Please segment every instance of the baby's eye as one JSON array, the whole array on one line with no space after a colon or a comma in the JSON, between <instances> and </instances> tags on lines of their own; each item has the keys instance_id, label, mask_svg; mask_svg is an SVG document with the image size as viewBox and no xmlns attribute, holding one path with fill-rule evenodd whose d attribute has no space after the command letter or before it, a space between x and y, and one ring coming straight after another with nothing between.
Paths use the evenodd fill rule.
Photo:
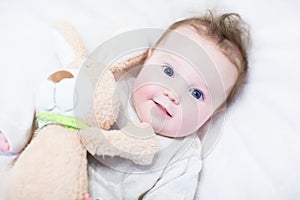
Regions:
<instances>
[{"instance_id":1,"label":"baby's eye","mask_svg":"<svg viewBox=\"0 0 300 200\"><path fill-rule=\"evenodd\" d=\"M172 77L174 77L174 72L172 68L167 65L162 66L163 68L163 72L169 76Z\"/></svg>"},{"instance_id":2,"label":"baby's eye","mask_svg":"<svg viewBox=\"0 0 300 200\"><path fill-rule=\"evenodd\" d=\"M200 100L204 98L203 92L199 91L201 90L195 89L191 89L190 91L193 97Z\"/></svg>"}]
</instances>

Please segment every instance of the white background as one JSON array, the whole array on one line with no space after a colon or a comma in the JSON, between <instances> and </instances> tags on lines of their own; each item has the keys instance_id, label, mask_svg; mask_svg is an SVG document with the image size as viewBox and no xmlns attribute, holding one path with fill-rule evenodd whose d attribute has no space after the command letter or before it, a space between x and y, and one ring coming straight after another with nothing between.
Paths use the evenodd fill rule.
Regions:
<instances>
[{"instance_id":1,"label":"white background","mask_svg":"<svg viewBox=\"0 0 300 200\"><path fill-rule=\"evenodd\" d=\"M101 1L92 0L62 1L9 1L1 0L0 6L0 118L20 126L29 126L21 122L28 120L32 114L34 93L40 81L51 71L60 67L51 37L51 24L54 20L63 19L74 25L81 35L89 53L103 41L118 33L135 28L150 27L156 27L165 28L176 20L195 15L209 7L216 7L220 10L238 12L250 25L253 38L253 46L250 56L250 76L246 84L245 91L232 108L229 109L219 142L213 151L205 158L199 188L197 199L213 200L220 199L261 199L300 200L300 194L300 105L300 64L300 28L299 24L300 14L300 2L295 0L282 1L276 0L261 1L257 0L247 1L172 0L168 1L156 0L123 1L119 0ZM1 156L2 170L8 156Z\"/></svg>"}]
</instances>

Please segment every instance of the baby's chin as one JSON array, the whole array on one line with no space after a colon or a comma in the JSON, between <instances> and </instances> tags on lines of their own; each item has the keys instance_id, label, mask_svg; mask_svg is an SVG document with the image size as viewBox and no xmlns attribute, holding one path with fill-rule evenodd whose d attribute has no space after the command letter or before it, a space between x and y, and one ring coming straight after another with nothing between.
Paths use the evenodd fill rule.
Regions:
<instances>
[{"instance_id":1,"label":"baby's chin","mask_svg":"<svg viewBox=\"0 0 300 200\"><path fill-rule=\"evenodd\" d=\"M162 136L172 138L179 138L188 136L196 132L192 130L185 131L181 131L177 129L176 130L171 128L172 129L168 129L168 127L157 127L154 125L150 123L153 129L157 135L161 135Z\"/></svg>"},{"instance_id":2,"label":"baby's chin","mask_svg":"<svg viewBox=\"0 0 300 200\"><path fill-rule=\"evenodd\" d=\"M160 118L153 117L153 119L150 114L146 114L145 112L141 112L143 113L138 113L138 117L141 122L145 122L151 125L152 128L156 134L162 136L172 138L178 138L186 136L191 134L185 132L183 133L179 133L181 132L173 126L172 127L168 126L168 124L167 119L165 122Z\"/></svg>"},{"instance_id":3,"label":"baby's chin","mask_svg":"<svg viewBox=\"0 0 300 200\"><path fill-rule=\"evenodd\" d=\"M183 137L175 133L178 131L174 130L168 130L165 126L164 128L163 123L157 124L149 123L152 127L156 134L162 136L172 138Z\"/></svg>"},{"instance_id":4,"label":"baby's chin","mask_svg":"<svg viewBox=\"0 0 300 200\"><path fill-rule=\"evenodd\" d=\"M151 117L149 116L141 116L140 119L140 121L145 122L151 125L152 128L156 134L162 136L172 138L178 137L173 133L176 133L176 130L169 130L163 125L167 125L161 121L152 121Z\"/></svg>"}]
</instances>

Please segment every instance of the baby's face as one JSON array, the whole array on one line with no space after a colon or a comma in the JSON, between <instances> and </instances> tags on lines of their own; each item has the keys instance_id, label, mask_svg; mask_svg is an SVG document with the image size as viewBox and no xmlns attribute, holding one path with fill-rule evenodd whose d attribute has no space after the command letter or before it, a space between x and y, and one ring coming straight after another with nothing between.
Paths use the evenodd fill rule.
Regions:
<instances>
[{"instance_id":1,"label":"baby's face","mask_svg":"<svg viewBox=\"0 0 300 200\"><path fill-rule=\"evenodd\" d=\"M234 66L219 50L215 45L197 34L191 27L179 27L175 31L184 35L191 39L196 44L206 51L196 51L185 46L179 46L180 52L172 53L180 44L177 38L171 35L167 35L159 46L150 53L135 82L134 86L133 101L134 107L141 121L150 123L155 132L161 135L171 137L180 137L190 135L200 128L211 116L216 109L224 102L226 98L237 78L237 72ZM196 54L196 56L192 56L193 63L190 63L184 54L189 55ZM168 52L164 49L172 49ZM182 49L185 49L183 53Z\"/></svg>"}]
</instances>

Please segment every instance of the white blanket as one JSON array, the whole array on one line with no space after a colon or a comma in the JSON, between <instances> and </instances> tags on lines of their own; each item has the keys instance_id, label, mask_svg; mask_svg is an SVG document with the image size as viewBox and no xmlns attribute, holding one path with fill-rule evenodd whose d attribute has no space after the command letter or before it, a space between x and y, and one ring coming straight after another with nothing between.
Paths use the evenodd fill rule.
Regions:
<instances>
[{"instance_id":1,"label":"white blanket","mask_svg":"<svg viewBox=\"0 0 300 200\"><path fill-rule=\"evenodd\" d=\"M217 1L201 0L146 1L148 0L132 1L111 0L107 2L94 0L30 1L0 1L0 53L1 57L0 78L0 116L24 129L29 126L28 118L32 116L33 108L32 101L38 84L46 74L60 66L51 41L51 22L56 19L63 19L72 23L81 34L89 52L93 51L99 44L115 34L135 28L148 27L156 27L165 28L176 20L195 15L200 11L212 6L217 7L222 10L240 13L250 24L253 38L253 46L250 59L250 75L243 94L228 111L222 131L222 135L213 151L205 158L197 199L232 199L262 199L290 199L296 200L300 199L300 134L300 106L296 103L300 103L300 66L300 29L299 25L300 13L300 2L293 0L283 2L277 1L232 1L226 0ZM0 160L2 170L11 156L1 155Z\"/></svg>"}]
</instances>

